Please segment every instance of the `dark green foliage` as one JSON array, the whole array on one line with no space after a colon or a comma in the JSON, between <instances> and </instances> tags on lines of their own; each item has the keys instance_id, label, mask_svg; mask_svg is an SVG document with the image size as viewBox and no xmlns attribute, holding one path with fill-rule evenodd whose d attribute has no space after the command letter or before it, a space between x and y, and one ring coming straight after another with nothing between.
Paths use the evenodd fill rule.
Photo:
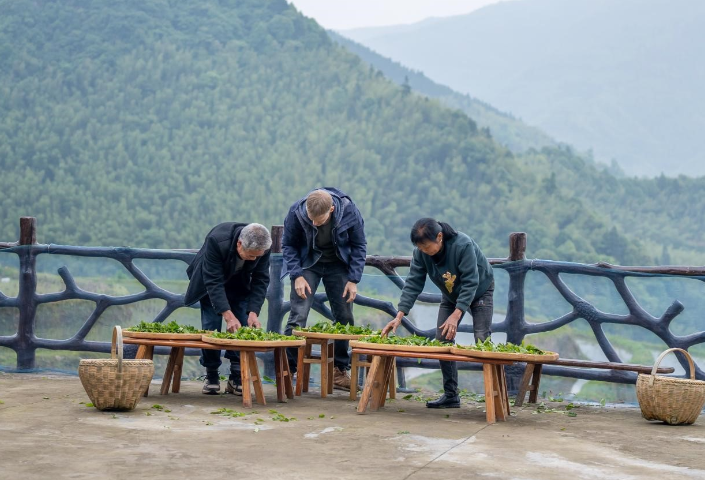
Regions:
<instances>
[{"instance_id":1,"label":"dark green foliage","mask_svg":"<svg viewBox=\"0 0 705 480\"><path fill-rule=\"evenodd\" d=\"M0 177L0 240L16 240L19 216L37 216L40 242L88 245L129 245L141 247L198 248L212 225L225 221L255 221L268 225L280 225L290 204L315 186L335 185L353 196L365 218L370 254L409 254L408 228L421 216L433 216L446 221L475 238L489 256L505 257L509 232L527 231L532 256L568 260L650 263L662 248L644 254L623 227L613 236L610 215L619 215L620 197L605 196L586 199L577 191L601 186L565 184L563 171L583 162L572 153L559 150L565 159L553 183L548 165L556 151L535 152L520 160L465 115L395 85L329 39L326 32L282 0L110 2L0 0ZM628 184L606 177L628 194L641 188L638 182ZM676 200L691 205L686 188ZM664 189L654 184L655 199ZM606 239L631 248L615 248Z\"/></svg>"}]
</instances>

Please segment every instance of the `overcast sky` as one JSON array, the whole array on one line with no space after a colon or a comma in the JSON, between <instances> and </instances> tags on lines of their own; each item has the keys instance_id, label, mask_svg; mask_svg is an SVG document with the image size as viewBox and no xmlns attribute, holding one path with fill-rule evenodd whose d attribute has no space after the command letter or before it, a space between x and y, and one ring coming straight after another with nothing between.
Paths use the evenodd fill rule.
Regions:
<instances>
[{"instance_id":1,"label":"overcast sky","mask_svg":"<svg viewBox=\"0 0 705 480\"><path fill-rule=\"evenodd\" d=\"M405 24L414 23L430 17L441 17L465 14L489 4L496 3L503 0L287 0L292 3L305 15L313 18L326 29L341 30L363 27Z\"/></svg>"}]
</instances>

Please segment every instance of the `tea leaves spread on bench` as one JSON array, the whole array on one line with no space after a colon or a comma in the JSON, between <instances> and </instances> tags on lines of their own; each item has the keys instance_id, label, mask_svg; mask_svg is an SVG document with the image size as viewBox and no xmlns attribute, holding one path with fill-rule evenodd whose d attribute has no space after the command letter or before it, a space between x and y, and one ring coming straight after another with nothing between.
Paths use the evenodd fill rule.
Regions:
<instances>
[{"instance_id":1,"label":"tea leaves spread on bench","mask_svg":"<svg viewBox=\"0 0 705 480\"><path fill-rule=\"evenodd\" d=\"M137 325L124 329L127 331L145 333L158 333L181 334L191 334L208 333L204 330L200 330L195 327L188 325L179 325L175 320L165 324L148 322L142 321Z\"/></svg>"},{"instance_id":2,"label":"tea leaves spread on bench","mask_svg":"<svg viewBox=\"0 0 705 480\"><path fill-rule=\"evenodd\" d=\"M310 327L301 328L300 330L305 332L335 334L352 335L379 335L381 331L373 330L368 326L345 325L337 323L323 322L319 322Z\"/></svg>"},{"instance_id":3,"label":"tea leaves spread on bench","mask_svg":"<svg viewBox=\"0 0 705 480\"><path fill-rule=\"evenodd\" d=\"M210 337L228 340L268 341L299 340L294 336L287 336L274 332L270 332L250 327L242 327L233 333L227 332L214 332L206 336Z\"/></svg>"},{"instance_id":4,"label":"tea leaves spread on bench","mask_svg":"<svg viewBox=\"0 0 705 480\"><path fill-rule=\"evenodd\" d=\"M520 345L516 345L510 342L495 344L488 338L484 342L478 340L477 344L464 346L465 345L457 345L456 348L470 350L474 350L486 352L511 353L539 355L546 355L549 353L523 341Z\"/></svg>"},{"instance_id":5,"label":"tea leaves spread on bench","mask_svg":"<svg viewBox=\"0 0 705 480\"><path fill-rule=\"evenodd\" d=\"M361 338L359 341L365 343L383 344L392 345L415 346L449 347L449 344L441 342L437 340L415 335L405 337L397 336L382 337L377 336Z\"/></svg>"}]
</instances>

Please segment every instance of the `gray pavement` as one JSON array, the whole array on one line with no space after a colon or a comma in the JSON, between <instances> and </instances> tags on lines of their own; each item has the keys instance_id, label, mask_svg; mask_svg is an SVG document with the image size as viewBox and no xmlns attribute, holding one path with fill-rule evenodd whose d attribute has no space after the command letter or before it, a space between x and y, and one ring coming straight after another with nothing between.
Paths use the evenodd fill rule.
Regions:
<instances>
[{"instance_id":1,"label":"gray pavement","mask_svg":"<svg viewBox=\"0 0 705 480\"><path fill-rule=\"evenodd\" d=\"M183 381L181 393L164 396L152 393L131 412L101 412L85 406L88 399L77 377L7 374L0 375L0 478L5 479L115 479L144 478L155 479L245 477L272 479L348 479L495 478L525 480L578 479L705 479L705 416L692 426L675 427L643 421L637 408L580 406L575 417L567 416L564 403L547 403L548 412L539 413L535 404L511 409L516 413L505 422L487 426L482 404L467 399L460 410L428 410L420 400L399 398L378 412L357 415L354 403L341 391L324 400L314 391L283 404L276 403L274 387L266 386L268 404L246 411L235 396L205 396L200 393L200 382ZM224 407L247 414L238 418L210 413Z\"/></svg>"}]
</instances>

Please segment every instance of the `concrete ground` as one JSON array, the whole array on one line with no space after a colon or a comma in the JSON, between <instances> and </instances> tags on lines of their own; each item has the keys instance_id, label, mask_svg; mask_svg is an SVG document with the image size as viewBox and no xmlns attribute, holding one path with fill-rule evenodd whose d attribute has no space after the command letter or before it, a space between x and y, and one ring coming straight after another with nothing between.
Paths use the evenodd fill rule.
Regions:
<instances>
[{"instance_id":1,"label":"concrete ground","mask_svg":"<svg viewBox=\"0 0 705 480\"><path fill-rule=\"evenodd\" d=\"M705 479L705 415L693 426L675 427L643 421L637 408L579 406L574 417L566 415L566 402L546 404L547 411L539 413L536 404L512 409L515 413L507 422L487 426L482 404L466 398L460 410L428 410L418 398L397 399L378 412L357 415L354 404L341 391L324 400L313 392L279 405L272 385L266 387L268 405L245 412L238 397L200 395L200 382L182 382L182 393L163 396L153 393L130 412L101 412L84 404L89 401L77 377L6 374L0 375L0 479L50 479L141 478L160 479L221 477L228 476L273 479L348 479L495 478L528 480L575 479ZM238 417L211 414L223 407L248 414Z\"/></svg>"}]
</instances>

